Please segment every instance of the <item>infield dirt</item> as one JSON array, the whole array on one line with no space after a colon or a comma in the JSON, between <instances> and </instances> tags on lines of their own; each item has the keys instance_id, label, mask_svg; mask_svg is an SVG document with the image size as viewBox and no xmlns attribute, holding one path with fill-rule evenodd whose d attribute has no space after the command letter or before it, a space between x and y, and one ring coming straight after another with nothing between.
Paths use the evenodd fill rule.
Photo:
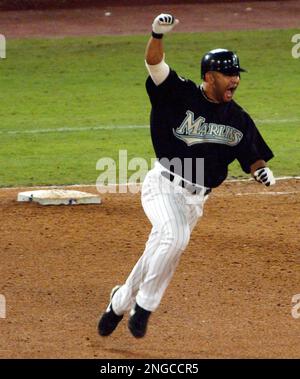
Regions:
<instances>
[{"instance_id":1,"label":"infield dirt","mask_svg":"<svg viewBox=\"0 0 300 379\"><path fill-rule=\"evenodd\" d=\"M147 337L137 342L127 331L126 318L112 336L105 338L98 337L96 329L98 316L106 307L110 290L115 285L123 282L142 252L151 227L141 207L139 195L127 194L104 194L102 205L71 206L45 206L15 202L19 190L0 190L0 207L2 218L0 248L2 253L0 275L0 293L5 295L7 303L7 318L1 320L0 357L53 357L151 358L256 357L299 357L300 320L292 317L292 296L300 293L299 278L300 261L299 254L300 238L299 234L300 180L279 181L270 191L253 182L228 182L213 192L205 207L204 215L194 230L189 246L182 256L180 264L157 312L152 316ZM95 192L95 188L88 188L89 192Z\"/></svg>"}]
</instances>

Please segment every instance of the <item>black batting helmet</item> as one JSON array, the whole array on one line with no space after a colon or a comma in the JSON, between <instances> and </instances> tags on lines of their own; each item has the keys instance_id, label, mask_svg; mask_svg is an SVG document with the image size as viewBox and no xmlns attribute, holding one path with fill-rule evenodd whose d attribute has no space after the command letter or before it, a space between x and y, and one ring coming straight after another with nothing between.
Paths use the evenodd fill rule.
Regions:
<instances>
[{"instance_id":1,"label":"black batting helmet","mask_svg":"<svg viewBox=\"0 0 300 379\"><path fill-rule=\"evenodd\" d=\"M236 53L232 51L227 50L218 48L210 51L206 53L203 57L201 61L201 76L204 80L205 73L209 71L217 71L222 73L226 75L230 75L239 74L239 72L246 72L246 70L242 69L239 64L239 59Z\"/></svg>"}]
</instances>

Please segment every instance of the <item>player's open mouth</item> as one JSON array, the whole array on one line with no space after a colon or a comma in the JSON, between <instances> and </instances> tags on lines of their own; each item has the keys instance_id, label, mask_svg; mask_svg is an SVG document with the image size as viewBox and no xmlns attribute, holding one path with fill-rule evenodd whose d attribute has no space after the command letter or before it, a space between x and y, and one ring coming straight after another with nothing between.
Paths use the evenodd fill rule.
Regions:
<instances>
[{"instance_id":1,"label":"player's open mouth","mask_svg":"<svg viewBox=\"0 0 300 379\"><path fill-rule=\"evenodd\" d=\"M233 94L237 87L238 86L234 85L236 86L232 86L226 89L230 91L231 91Z\"/></svg>"},{"instance_id":2,"label":"player's open mouth","mask_svg":"<svg viewBox=\"0 0 300 379\"><path fill-rule=\"evenodd\" d=\"M228 100L232 98L235 91L237 87L238 86L230 86L232 87L228 87L225 92L225 96L227 100L228 98Z\"/></svg>"}]
</instances>

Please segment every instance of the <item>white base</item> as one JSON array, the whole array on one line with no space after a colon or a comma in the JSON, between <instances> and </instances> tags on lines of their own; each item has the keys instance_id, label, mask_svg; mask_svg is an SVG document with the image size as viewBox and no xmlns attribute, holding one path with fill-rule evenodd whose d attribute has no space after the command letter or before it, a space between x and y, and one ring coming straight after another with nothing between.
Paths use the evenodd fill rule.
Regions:
<instances>
[{"instance_id":1,"label":"white base","mask_svg":"<svg viewBox=\"0 0 300 379\"><path fill-rule=\"evenodd\" d=\"M42 205L69 205L92 204L100 204L101 200L99 196L93 194L72 190L53 189L49 190L37 190L33 191L21 192L18 194L17 201L22 202L36 202Z\"/></svg>"}]
</instances>

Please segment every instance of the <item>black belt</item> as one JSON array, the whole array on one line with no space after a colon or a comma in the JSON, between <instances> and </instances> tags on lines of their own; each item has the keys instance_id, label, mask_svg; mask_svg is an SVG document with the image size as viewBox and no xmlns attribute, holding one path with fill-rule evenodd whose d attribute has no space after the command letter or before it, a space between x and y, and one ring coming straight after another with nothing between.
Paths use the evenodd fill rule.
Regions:
<instances>
[{"instance_id":1,"label":"black belt","mask_svg":"<svg viewBox=\"0 0 300 379\"><path fill-rule=\"evenodd\" d=\"M187 189L190 193L194 195L199 194L203 191L203 188L205 188L204 196L208 195L212 190L211 188L201 187L196 184L190 183L182 179L181 179L178 184L180 186L183 188ZM172 182L174 181L175 177L173 174L166 171L162 171L161 174L162 176L166 178Z\"/></svg>"}]
</instances>

